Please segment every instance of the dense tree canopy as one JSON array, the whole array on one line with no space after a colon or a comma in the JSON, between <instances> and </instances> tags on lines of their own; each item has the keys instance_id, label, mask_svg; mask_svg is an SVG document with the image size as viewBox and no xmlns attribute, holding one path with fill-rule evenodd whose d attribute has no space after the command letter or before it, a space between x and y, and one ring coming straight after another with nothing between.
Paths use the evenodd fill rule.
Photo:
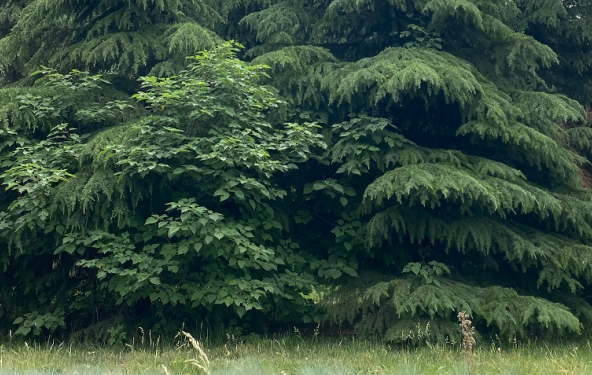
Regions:
<instances>
[{"instance_id":1,"label":"dense tree canopy","mask_svg":"<svg viewBox=\"0 0 592 375\"><path fill-rule=\"evenodd\" d=\"M585 300L592 275L590 264L590 197L587 164L590 128L582 104L590 103L590 3L516 1L341 1L320 2L281 1L246 15L240 22L252 34L249 55L273 68L275 85L300 109L326 122L333 135L323 163L301 171L317 177L318 197L304 200L310 209L337 225L330 229L337 237L337 244L324 243L328 256L359 261L359 270L375 273L351 280L339 290L334 320L355 323L361 332L386 332L387 339L401 340L419 321L442 320L431 329L445 332L455 310L466 309L483 325L509 336L544 331L580 331L578 320L587 324L591 312ZM321 192L332 188L329 182L338 183L344 191L356 191L342 210ZM566 49L565 38L574 44Z\"/></svg>"},{"instance_id":2,"label":"dense tree canopy","mask_svg":"<svg viewBox=\"0 0 592 375\"><path fill-rule=\"evenodd\" d=\"M6 328L14 322L26 334L36 318L49 331L62 326L73 332L115 320L132 324L156 315L148 324L163 324L165 314L175 324L192 316L226 319L236 316L255 325L257 319L294 321L325 317L327 323L353 325L359 334L378 334L393 342L407 342L410 330L429 322L434 338L455 337L455 314L464 309L473 317L480 332L508 337L553 334L580 334L591 328L592 238L592 128L592 1L375 0L107 1L88 2L32 0L0 6L0 71L6 86L0 96L2 180L7 189L0 201L1 284L0 319ZM314 289L324 297L312 305L309 296ZM235 39L247 48L239 51L224 39ZM185 69L187 55L219 45L192 58Z\"/></svg>"},{"instance_id":3,"label":"dense tree canopy","mask_svg":"<svg viewBox=\"0 0 592 375\"><path fill-rule=\"evenodd\" d=\"M130 78L137 78L139 74L174 74L185 66L185 57L212 46L222 40L210 29L223 20L204 0L166 1L109 0L92 2L71 0L57 1L14 1L10 0L0 14L0 23L12 26L11 32L0 41L0 67L12 73L6 77L12 80L23 78L43 65L63 70L74 69L108 72ZM21 5L28 5L21 15L20 9Z\"/></svg>"}]
</instances>

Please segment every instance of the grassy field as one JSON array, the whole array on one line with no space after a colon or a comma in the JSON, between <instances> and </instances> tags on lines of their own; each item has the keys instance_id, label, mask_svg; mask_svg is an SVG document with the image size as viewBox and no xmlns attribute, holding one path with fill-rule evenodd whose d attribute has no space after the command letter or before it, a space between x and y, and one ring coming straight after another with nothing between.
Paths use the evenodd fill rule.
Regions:
<instances>
[{"instance_id":1,"label":"grassy field","mask_svg":"<svg viewBox=\"0 0 592 375\"><path fill-rule=\"evenodd\" d=\"M492 343L479 345L473 356L473 365L469 365L469 357L460 348L451 346L432 346L419 349L393 349L382 343L350 339L314 341L291 336L277 339L254 339L238 340L230 338L226 343L214 346L205 345L196 347L187 339L181 337L176 344L162 345L139 343L111 349L71 344L53 345L48 344L36 345L8 343L0 346L0 375L16 374L41 375L158 374L163 375L186 374L239 375L324 375L391 374L395 375L420 374L493 374L516 375L573 374L592 375L592 348L590 343L555 345L524 345L518 344L503 349Z\"/></svg>"}]
</instances>

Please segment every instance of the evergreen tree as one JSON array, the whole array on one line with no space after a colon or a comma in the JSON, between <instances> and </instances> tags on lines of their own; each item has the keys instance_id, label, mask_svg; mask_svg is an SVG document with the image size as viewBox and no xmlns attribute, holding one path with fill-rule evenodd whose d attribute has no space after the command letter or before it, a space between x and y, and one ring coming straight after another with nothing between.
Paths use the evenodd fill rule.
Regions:
<instances>
[{"instance_id":1,"label":"evergreen tree","mask_svg":"<svg viewBox=\"0 0 592 375\"><path fill-rule=\"evenodd\" d=\"M298 109L295 115L325 122L330 148L323 157L302 168L294 180L306 180L300 195L293 198L294 238L310 238L300 246L315 251L321 263L333 264L332 270L319 269L319 275L343 282L330 300L329 313L333 322L354 324L359 333L382 333L387 340L405 342L418 323L434 322L429 327L437 338L453 335L456 312L466 310L473 316L480 330L509 337L548 333L573 334L591 326L592 310L586 299L592 279L592 196L586 170L590 153L589 126L583 104L590 103L590 3L586 1L374 0L329 0L321 1L288 0L269 2L240 2L229 13L250 36L244 39L254 62L273 66L273 83ZM339 270L339 266L352 266L361 276L352 278Z\"/></svg>"},{"instance_id":2,"label":"evergreen tree","mask_svg":"<svg viewBox=\"0 0 592 375\"><path fill-rule=\"evenodd\" d=\"M158 0L131 0L127 1L109 0L94 1L54 0L11 0L0 10L0 23L13 25L10 32L0 40L0 68L14 70L17 74L6 78L12 81L25 77L43 65L64 71L74 69L113 74L134 79L143 74L161 75L175 73L185 66L185 57L212 46L221 39L211 29L223 19L203 0L164 1ZM19 12L22 5L27 6Z\"/></svg>"},{"instance_id":3,"label":"evergreen tree","mask_svg":"<svg viewBox=\"0 0 592 375\"><path fill-rule=\"evenodd\" d=\"M8 35L21 16L23 8L31 1L27 0L8 0L0 4L0 40ZM16 79L16 74L15 67L9 66L4 66L0 65L0 82L8 80L9 81Z\"/></svg>"},{"instance_id":4,"label":"evergreen tree","mask_svg":"<svg viewBox=\"0 0 592 375\"><path fill-rule=\"evenodd\" d=\"M9 0L0 5L0 38L4 37L10 32L12 28L17 22L21 14L22 10L27 3L27 1L23 0Z\"/></svg>"},{"instance_id":5,"label":"evergreen tree","mask_svg":"<svg viewBox=\"0 0 592 375\"><path fill-rule=\"evenodd\" d=\"M549 82L559 90L587 105L592 104L592 15L590 11L592 1L575 1L553 2L546 6L534 1L519 2L520 9L524 14L523 21L526 32L541 42L549 46L557 53L560 63L544 73Z\"/></svg>"},{"instance_id":6,"label":"evergreen tree","mask_svg":"<svg viewBox=\"0 0 592 375\"><path fill-rule=\"evenodd\" d=\"M592 278L592 209L591 181L592 135L589 106L591 102L591 1L531 0L357 0L125 1L13 0L0 5L0 76L15 87L3 88L0 97L0 153L3 183L8 189L0 199L1 288L0 315L4 325L17 324L21 333L55 329L63 324L75 330L125 315L140 320L149 308L168 318L200 312L216 318L223 305L235 316L257 316L253 310L311 320L303 294L324 284L333 292L324 300L330 322L354 325L359 333L379 334L396 343L412 340L410 332L429 322L434 337L454 336L457 311L467 310L480 332L510 336L581 333L592 324L592 310L588 300ZM223 39L236 39L248 47L243 55L255 68L232 59L230 46L203 54L185 71L186 57ZM269 82L287 102L287 106L256 82L261 64L272 67ZM322 123L326 152L310 125L283 124L286 118L296 124ZM135 83L139 75L148 75L141 88ZM137 94L133 102L118 89Z\"/></svg>"}]
</instances>

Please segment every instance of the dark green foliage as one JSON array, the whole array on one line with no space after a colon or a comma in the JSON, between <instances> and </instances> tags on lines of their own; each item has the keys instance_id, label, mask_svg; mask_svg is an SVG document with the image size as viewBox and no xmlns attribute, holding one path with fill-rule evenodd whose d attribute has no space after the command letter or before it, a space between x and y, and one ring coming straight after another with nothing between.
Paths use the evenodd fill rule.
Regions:
<instances>
[{"instance_id":1,"label":"dark green foliage","mask_svg":"<svg viewBox=\"0 0 592 375\"><path fill-rule=\"evenodd\" d=\"M222 19L204 0L166 1L159 0L125 1L112 0L85 2L66 0L35 0L26 2L27 6L17 18L17 6L25 2L8 2L13 6L0 14L11 14L10 24L14 24L9 34L0 40L0 68L12 71L10 75L4 75L9 80L24 77L42 65L47 65L60 70L78 69L115 74L130 78L147 73L152 69L151 74L173 74L185 65L184 57L195 53L206 47L212 47L220 38L210 30Z\"/></svg>"},{"instance_id":2,"label":"dark green foliage","mask_svg":"<svg viewBox=\"0 0 592 375\"><path fill-rule=\"evenodd\" d=\"M337 236L337 244L326 242L332 262L357 260L358 271L380 272L378 280L362 272L359 279L344 278L328 308L332 322L353 324L360 333L385 334L386 340L405 341L405 332L429 321L434 336L454 335L455 311L469 310L483 332L497 333L507 337L549 333L572 334L589 325L590 305L585 301L592 278L590 195L587 168L590 146L583 104L591 102L586 88L591 77L585 53L589 53L589 2L485 1L468 0L364 1L334 0L321 2L283 1L265 6L241 19L254 36L250 52L256 62L271 65L278 89L304 112L326 123L333 129L329 149L313 174L312 188L333 181L353 195L332 194L341 205L329 204L330 195L311 195L304 204L332 225L322 225ZM422 278L421 272L430 273L436 264L450 270ZM416 278L404 276L416 264Z\"/></svg>"},{"instance_id":3,"label":"dark green foliage","mask_svg":"<svg viewBox=\"0 0 592 375\"><path fill-rule=\"evenodd\" d=\"M592 3L588 0L577 0L564 2L554 1L549 2L543 6L536 1L522 1L518 4L524 15L523 23L527 33L553 49L557 54L561 64L545 73L548 80L560 90L579 100L585 104L590 104L592 100L592 17L590 10Z\"/></svg>"},{"instance_id":4,"label":"dark green foliage","mask_svg":"<svg viewBox=\"0 0 592 375\"><path fill-rule=\"evenodd\" d=\"M451 322L452 312L458 309L466 310L470 314L478 317L475 322L482 331L492 329L499 333L501 337L512 337L523 334L526 326L529 334L544 332L550 335L565 332L580 333L581 325L577 318L563 305L538 298L518 295L514 290L497 286L481 288L448 281L435 282L438 280L419 276L393 279L372 277L372 275L364 275L367 284L372 279L373 286L360 286L356 289L335 293L334 312L331 318L338 322L348 321L356 324L360 333L373 334L378 330L385 332L385 339L397 343L411 342L415 344L424 340L446 341L458 337L456 325ZM428 265L422 265L418 272L437 267L437 261ZM424 337L416 337L422 330ZM433 321L442 321L435 325Z\"/></svg>"},{"instance_id":5,"label":"dark green foliage","mask_svg":"<svg viewBox=\"0 0 592 375\"><path fill-rule=\"evenodd\" d=\"M13 161L2 175L3 183L15 197L5 209L0 224L9 249L2 258L4 292L0 301L4 321L14 320L21 328L16 332L26 334L39 314L71 327L74 319L91 319L95 307L107 314L128 309L128 314L148 302L161 314L177 305L175 316L189 315L198 319L202 311L226 311L221 317L253 315L254 311L286 317L299 313L306 303L301 294L310 292L314 280L307 272L306 259L298 253L298 245L286 236L283 224L274 217L279 203L287 193L273 182L272 176L289 171L310 157L310 147L323 147L313 124L269 124L264 112L283 103L257 83L264 67L249 66L234 58L235 48L230 43L208 52L199 53L185 70L170 78L143 77L143 90L132 97L145 105L146 110L136 109L130 101L93 102L88 91L105 92L103 79L78 72L65 76L51 71L40 72L48 91L41 95L16 96L20 114L29 111L32 126L51 126L51 132L41 141L16 147L6 158ZM31 286L30 274L20 274L19 266L33 267L52 269ZM83 108L51 91L67 87L72 96L85 95ZM98 121L106 128L88 131L83 124ZM16 125L20 118L7 113L9 124ZM58 326L40 325L52 332ZM9 308L18 300L18 308Z\"/></svg>"},{"instance_id":6,"label":"dark green foliage","mask_svg":"<svg viewBox=\"0 0 592 375\"><path fill-rule=\"evenodd\" d=\"M20 17L23 9L31 1L23 0L6 0L0 7L0 38L5 36L11 31L12 27L16 24Z\"/></svg>"},{"instance_id":7,"label":"dark green foliage","mask_svg":"<svg viewBox=\"0 0 592 375\"><path fill-rule=\"evenodd\" d=\"M444 339L457 335L457 311L468 311L481 334L512 336L578 335L590 330L592 311L589 301L592 279L592 131L591 1L531 0L295 0L92 2L31 0L0 5L0 72L5 81L19 83L0 94L2 178L8 190L0 199L0 241L9 249L0 256L3 269L0 317L7 325L15 318L24 331L35 320L49 331L65 323L73 330L124 316L137 323L148 308L159 316L258 317L311 320L306 293L330 287L320 303L331 323L353 325L357 331L402 343L412 341L408 333L428 326L433 338ZM236 39L247 47L241 55L251 66L234 59L231 45L198 54L184 71L186 56L224 39ZM45 64L64 72L79 68L66 76L44 67L38 85L25 76ZM133 101L112 89L96 72L113 79L113 87L135 93ZM150 72L138 91L133 80ZM309 122L320 123L323 142ZM260 64L270 66L270 78L261 72Z\"/></svg>"}]
</instances>

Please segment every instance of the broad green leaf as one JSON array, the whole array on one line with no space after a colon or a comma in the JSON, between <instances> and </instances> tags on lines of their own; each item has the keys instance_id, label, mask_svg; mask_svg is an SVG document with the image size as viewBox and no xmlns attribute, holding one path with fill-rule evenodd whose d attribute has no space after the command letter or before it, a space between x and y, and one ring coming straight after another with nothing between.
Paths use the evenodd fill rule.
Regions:
<instances>
[{"instance_id":1,"label":"broad green leaf","mask_svg":"<svg viewBox=\"0 0 592 375\"><path fill-rule=\"evenodd\" d=\"M159 221L154 217L150 217L146 220L145 225L147 225L156 223Z\"/></svg>"},{"instance_id":2,"label":"broad green leaf","mask_svg":"<svg viewBox=\"0 0 592 375\"><path fill-rule=\"evenodd\" d=\"M180 229L181 228L177 225L171 225L168 230L168 237L170 238L174 236Z\"/></svg>"}]
</instances>

